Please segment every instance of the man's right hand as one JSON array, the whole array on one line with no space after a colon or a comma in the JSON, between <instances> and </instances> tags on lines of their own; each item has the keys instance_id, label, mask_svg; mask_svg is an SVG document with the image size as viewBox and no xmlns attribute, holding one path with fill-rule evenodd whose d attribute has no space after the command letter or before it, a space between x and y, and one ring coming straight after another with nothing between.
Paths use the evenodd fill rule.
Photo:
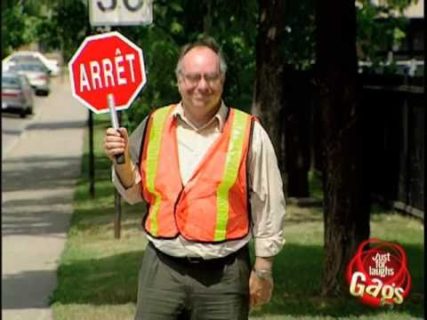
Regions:
<instances>
[{"instance_id":1,"label":"man's right hand","mask_svg":"<svg viewBox=\"0 0 427 320\"><path fill-rule=\"evenodd\" d=\"M111 128L107 128L104 138L104 151L108 158L116 164L115 156L117 155L124 154L125 159L129 159L128 134L126 128L121 128L117 129Z\"/></svg>"},{"instance_id":2,"label":"man's right hand","mask_svg":"<svg viewBox=\"0 0 427 320\"><path fill-rule=\"evenodd\" d=\"M115 171L119 178L124 188L128 188L132 186L135 182L134 165L130 159L129 148L129 139L127 131L125 128L113 129L115 128L107 128L104 138L104 151L108 158L114 163ZM124 164L117 164L115 156L120 154L123 154L125 158Z\"/></svg>"}]
</instances>

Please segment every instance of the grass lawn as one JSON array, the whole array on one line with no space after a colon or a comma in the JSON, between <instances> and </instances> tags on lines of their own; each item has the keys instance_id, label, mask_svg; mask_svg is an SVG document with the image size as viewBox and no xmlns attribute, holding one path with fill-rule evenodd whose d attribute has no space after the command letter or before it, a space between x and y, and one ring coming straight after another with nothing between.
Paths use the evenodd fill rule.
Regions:
<instances>
[{"instance_id":1,"label":"grass lawn","mask_svg":"<svg viewBox=\"0 0 427 320\"><path fill-rule=\"evenodd\" d=\"M83 175L75 190L74 210L66 246L61 258L58 274L58 286L51 298L55 320L86 320L133 319L137 290L137 277L146 241L140 229L141 212L145 210L144 205L129 206L123 203L121 239L114 239L114 191L110 178L110 163L101 150L103 130L110 124L108 118L96 116L95 120L96 170L96 194L93 200L89 195L89 186L87 178L87 156L83 160ZM393 212L382 212L380 208L374 210L371 220L371 236L400 243L407 252L413 285L409 296L404 303L393 308L372 309L360 304L355 298L348 295L333 299L324 299L319 296L322 263L323 228L321 208L304 208L288 205L285 230L287 241L283 250L278 256L274 267L275 281L275 290L272 302L261 309L251 313L251 319L279 320L284 319L384 319L393 320L423 318L424 278L424 250L423 223L410 217L405 217Z\"/></svg>"}]
</instances>

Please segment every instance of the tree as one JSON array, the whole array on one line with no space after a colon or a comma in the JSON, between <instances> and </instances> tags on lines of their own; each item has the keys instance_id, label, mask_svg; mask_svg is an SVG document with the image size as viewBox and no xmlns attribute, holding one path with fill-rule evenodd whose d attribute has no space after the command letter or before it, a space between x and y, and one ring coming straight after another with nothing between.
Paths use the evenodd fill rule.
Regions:
<instances>
[{"instance_id":1,"label":"tree","mask_svg":"<svg viewBox=\"0 0 427 320\"><path fill-rule=\"evenodd\" d=\"M359 59L366 61L372 62L374 67L384 61L387 51L393 50L395 46L398 46L405 35L405 30L408 19L402 15L403 10L409 5L416 1L412 0L391 0L385 1L380 4L375 4L368 0L359 0L356 2L357 10L357 50Z\"/></svg>"},{"instance_id":2,"label":"tree","mask_svg":"<svg viewBox=\"0 0 427 320\"><path fill-rule=\"evenodd\" d=\"M54 4L52 8L52 13L51 22L54 27L46 30L54 31L50 36L52 39L59 38L59 43L62 53L64 61L67 62L71 57L84 39L89 33L90 26L89 25L88 9L84 1L80 0L79 1L71 0L63 0Z\"/></svg>"},{"instance_id":3,"label":"tree","mask_svg":"<svg viewBox=\"0 0 427 320\"><path fill-rule=\"evenodd\" d=\"M284 5L284 1L280 0L258 0L259 8L258 32L256 40L256 75L254 89L254 95L252 107L252 113L260 118L262 124L267 131L275 148L279 163L284 180L284 185L286 185L286 180L284 166L284 146L283 125L284 121L283 96L282 92L283 88L283 75L284 63L283 59Z\"/></svg>"},{"instance_id":4,"label":"tree","mask_svg":"<svg viewBox=\"0 0 427 320\"><path fill-rule=\"evenodd\" d=\"M310 152L311 114L311 92L310 79L312 66L314 59L314 0L301 0L297 1L285 1L284 24L285 24L283 50L283 58L286 63L283 79L283 88L284 126L285 130L284 135L286 155L284 160L287 180L286 190L288 197L295 197L300 198L309 196L309 188L308 175L311 163Z\"/></svg>"},{"instance_id":5,"label":"tree","mask_svg":"<svg viewBox=\"0 0 427 320\"><path fill-rule=\"evenodd\" d=\"M358 101L358 96L356 42L356 9L354 0L317 0L316 7L316 25L317 29L316 50L316 64L315 68L318 106L320 110L323 137L322 146L324 154L323 182L324 190L324 260L322 284L321 291L323 295L332 295L344 292L344 272L348 262L355 252L359 243L370 236L368 191L363 179L364 169L362 132L361 128L362 114L361 106Z\"/></svg>"},{"instance_id":6,"label":"tree","mask_svg":"<svg viewBox=\"0 0 427 320\"><path fill-rule=\"evenodd\" d=\"M34 40L34 34L31 28L34 24L35 18L26 13L24 6L22 2L6 1L2 3L2 51L2 58L6 57L9 54L15 49L21 46L29 43Z\"/></svg>"}]
</instances>

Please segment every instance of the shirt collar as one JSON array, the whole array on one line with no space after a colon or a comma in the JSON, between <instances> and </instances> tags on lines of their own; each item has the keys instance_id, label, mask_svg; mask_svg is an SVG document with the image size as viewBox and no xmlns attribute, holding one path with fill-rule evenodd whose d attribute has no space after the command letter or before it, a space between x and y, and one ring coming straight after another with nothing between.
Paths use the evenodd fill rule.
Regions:
<instances>
[{"instance_id":1,"label":"shirt collar","mask_svg":"<svg viewBox=\"0 0 427 320\"><path fill-rule=\"evenodd\" d=\"M205 125L195 130L200 130L206 127L216 120L217 122L218 128L220 132L222 132L224 127L225 122L228 114L228 109L226 105L225 105L223 101L221 101L221 105L217 112ZM183 107L182 102L179 102L171 113L171 115L175 118L179 116L181 120L182 120L192 127L194 127L191 123L185 116Z\"/></svg>"}]
</instances>

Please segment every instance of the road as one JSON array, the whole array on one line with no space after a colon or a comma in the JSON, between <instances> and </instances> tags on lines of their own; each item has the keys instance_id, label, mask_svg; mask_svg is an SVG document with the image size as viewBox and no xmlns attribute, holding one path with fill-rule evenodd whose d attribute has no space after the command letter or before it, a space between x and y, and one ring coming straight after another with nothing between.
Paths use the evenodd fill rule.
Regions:
<instances>
[{"instance_id":1,"label":"road","mask_svg":"<svg viewBox=\"0 0 427 320\"><path fill-rule=\"evenodd\" d=\"M13 146L18 140L20 136L28 125L40 114L39 105L44 103L46 99L36 98L34 102L34 110L35 114L32 116L27 116L27 118L23 119L20 118L18 113L15 114L2 112L2 155L4 156Z\"/></svg>"},{"instance_id":2,"label":"road","mask_svg":"<svg viewBox=\"0 0 427 320\"><path fill-rule=\"evenodd\" d=\"M45 96L34 96L34 115L29 115L24 119L20 118L18 113L2 112L2 153L3 159L9 151L17 142L25 131L26 128L40 117L44 111L56 106L51 106L53 99ZM53 78L51 83L52 87L51 86L52 92L58 89L54 89L63 86L66 80L58 78Z\"/></svg>"},{"instance_id":3,"label":"road","mask_svg":"<svg viewBox=\"0 0 427 320\"><path fill-rule=\"evenodd\" d=\"M46 98L37 98L34 116L23 120L10 116L2 115L3 129L2 136L7 145L3 145L6 151L3 155L2 164L2 319L11 320L52 320L52 315L48 300L56 285L56 271L61 253L65 244L70 218L73 211L73 197L76 181L80 177L84 135L88 112L71 96L69 82L53 79L51 94Z\"/></svg>"}]
</instances>

